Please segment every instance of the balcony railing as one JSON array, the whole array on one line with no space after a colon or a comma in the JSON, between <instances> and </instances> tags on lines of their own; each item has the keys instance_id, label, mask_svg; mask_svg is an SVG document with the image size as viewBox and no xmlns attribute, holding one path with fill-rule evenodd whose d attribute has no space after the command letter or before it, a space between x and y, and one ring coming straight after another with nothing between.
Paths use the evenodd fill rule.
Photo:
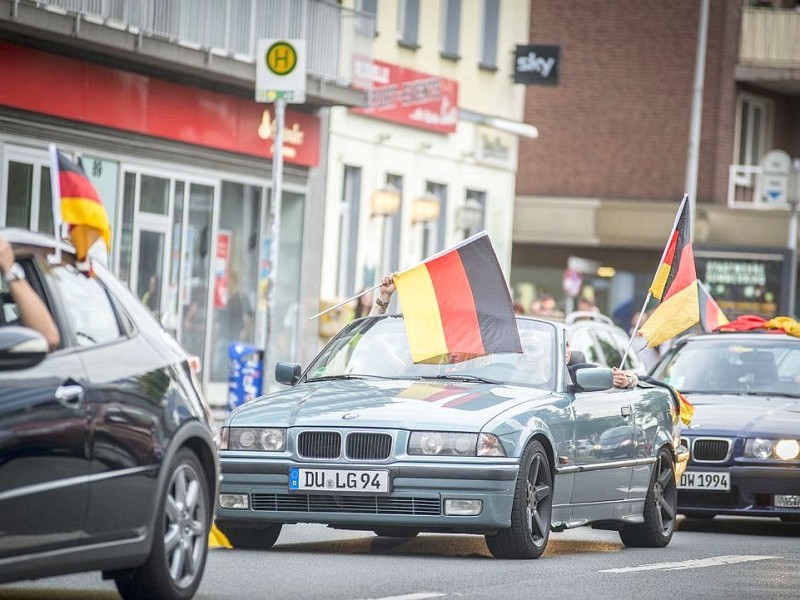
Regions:
<instances>
[{"instance_id":1,"label":"balcony railing","mask_svg":"<svg viewBox=\"0 0 800 600\"><path fill-rule=\"evenodd\" d=\"M351 84L355 59L371 59L375 24L373 15L345 8L325 0L40 0L34 4L42 9L75 14L84 20L189 47L246 62L254 62L257 39L268 38L307 39L307 67L309 75L345 86Z\"/></svg>"},{"instance_id":2,"label":"balcony railing","mask_svg":"<svg viewBox=\"0 0 800 600\"><path fill-rule=\"evenodd\" d=\"M739 64L750 66L783 67L800 67L800 13L793 10L762 8L744 8L742 16L739 57Z\"/></svg>"},{"instance_id":3,"label":"balcony railing","mask_svg":"<svg viewBox=\"0 0 800 600\"><path fill-rule=\"evenodd\" d=\"M740 208L762 210L789 209L788 202L772 200L766 190L764 183L763 168L759 165L734 165L729 165L729 177L727 203L729 208Z\"/></svg>"}]
</instances>

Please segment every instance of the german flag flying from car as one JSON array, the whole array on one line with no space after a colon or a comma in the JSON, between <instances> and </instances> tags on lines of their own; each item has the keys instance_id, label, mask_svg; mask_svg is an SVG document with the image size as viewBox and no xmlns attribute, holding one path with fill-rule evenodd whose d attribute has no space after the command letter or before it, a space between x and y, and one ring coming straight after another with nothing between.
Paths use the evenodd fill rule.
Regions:
<instances>
[{"instance_id":1,"label":"german flag flying from car","mask_svg":"<svg viewBox=\"0 0 800 600\"><path fill-rule=\"evenodd\" d=\"M729 321L704 284L698 279L700 323L704 331L708 332L716 330L722 326L727 325Z\"/></svg>"},{"instance_id":2,"label":"german flag flying from car","mask_svg":"<svg viewBox=\"0 0 800 600\"><path fill-rule=\"evenodd\" d=\"M52 147L51 156L55 155L53 171L57 176L60 204L61 220L69 225L69 233L70 239L76 250L76 255L79 261L85 261L90 247L101 237L110 251L111 230L106 211L95 188L86 176L81 164L73 162L65 154Z\"/></svg>"},{"instance_id":3,"label":"german flag flying from car","mask_svg":"<svg viewBox=\"0 0 800 600\"><path fill-rule=\"evenodd\" d=\"M700 318L699 293L689 226L687 195L684 195L655 277L650 288L650 293L661 302L638 332L646 339L648 347L654 347L682 332L698 322Z\"/></svg>"},{"instance_id":4,"label":"german flag flying from car","mask_svg":"<svg viewBox=\"0 0 800 600\"><path fill-rule=\"evenodd\" d=\"M487 233L484 231L412 268L395 275L394 280L402 308L412 359L417 364L451 353L460 353L478 356L503 352L521 352L521 345L509 290Z\"/></svg>"}]
</instances>

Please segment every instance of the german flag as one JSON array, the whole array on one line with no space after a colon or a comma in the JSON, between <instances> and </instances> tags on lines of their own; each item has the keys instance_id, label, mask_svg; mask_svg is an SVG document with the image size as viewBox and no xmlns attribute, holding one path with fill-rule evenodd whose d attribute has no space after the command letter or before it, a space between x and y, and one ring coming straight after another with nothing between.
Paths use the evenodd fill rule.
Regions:
<instances>
[{"instance_id":1,"label":"german flag","mask_svg":"<svg viewBox=\"0 0 800 600\"><path fill-rule=\"evenodd\" d=\"M704 331L708 332L718 330L722 325L726 325L730 322L702 282L698 280L700 323Z\"/></svg>"},{"instance_id":2,"label":"german flag","mask_svg":"<svg viewBox=\"0 0 800 600\"><path fill-rule=\"evenodd\" d=\"M96 190L86 176L80 163L76 164L63 153L56 149L55 153L57 157L55 168L58 178L62 222L68 223L70 239L76 250L76 255L79 261L85 260L90 248L98 238L102 238L106 246L110 250L111 231L106 211Z\"/></svg>"},{"instance_id":3,"label":"german flag","mask_svg":"<svg viewBox=\"0 0 800 600\"><path fill-rule=\"evenodd\" d=\"M487 233L484 231L406 271L397 274L394 279L403 312L412 358L415 363L423 362L452 353L466 354L476 356L504 352L522 352L512 302L506 282Z\"/></svg>"},{"instance_id":4,"label":"german flag","mask_svg":"<svg viewBox=\"0 0 800 600\"><path fill-rule=\"evenodd\" d=\"M665 300L675 293L691 284L696 278L696 274L689 225L687 196L684 195L671 233L666 246L657 272L650 289L653 296L659 300Z\"/></svg>"},{"instance_id":5,"label":"german flag","mask_svg":"<svg viewBox=\"0 0 800 600\"><path fill-rule=\"evenodd\" d=\"M695 408L689 401L685 396L676 390L677 395L678 395L680 412L679 416L682 423L687 426L691 423L692 418L695 411Z\"/></svg>"},{"instance_id":6,"label":"german flag","mask_svg":"<svg viewBox=\"0 0 800 600\"><path fill-rule=\"evenodd\" d=\"M684 331L699 322L700 316L699 293L688 218L688 196L684 195L650 290L651 294L661 302L638 332L647 340L648 347L655 347Z\"/></svg>"}]
</instances>

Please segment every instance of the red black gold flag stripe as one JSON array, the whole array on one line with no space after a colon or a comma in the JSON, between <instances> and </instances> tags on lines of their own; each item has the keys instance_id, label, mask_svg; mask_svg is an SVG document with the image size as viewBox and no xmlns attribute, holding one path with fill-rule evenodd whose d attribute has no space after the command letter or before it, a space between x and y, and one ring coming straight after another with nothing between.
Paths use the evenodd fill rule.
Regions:
<instances>
[{"instance_id":1,"label":"red black gold flag stripe","mask_svg":"<svg viewBox=\"0 0 800 600\"><path fill-rule=\"evenodd\" d=\"M654 297L659 300L665 300L692 283L696 278L696 274L689 225L688 203L685 197L679 209L678 215L656 275L650 289Z\"/></svg>"},{"instance_id":2,"label":"red black gold flag stripe","mask_svg":"<svg viewBox=\"0 0 800 600\"><path fill-rule=\"evenodd\" d=\"M70 226L70 238L76 249L77 258L81 261L85 259L91 246L98 238L102 238L106 245L110 249L111 230L106 211L94 187L86 176L80 164L76 164L61 152L57 150L57 169L60 192L61 219Z\"/></svg>"},{"instance_id":3,"label":"red black gold flag stripe","mask_svg":"<svg viewBox=\"0 0 800 600\"><path fill-rule=\"evenodd\" d=\"M402 307L413 362L423 362L451 353L482 355L503 352L521 352L521 346L510 294L495 253L485 231L449 250L395 276L395 282Z\"/></svg>"},{"instance_id":4,"label":"red black gold flag stripe","mask_svg":"<svg viewBox=\"0 0 800 600\"><path fill-rule=\"evenodd\" d=\"M720 327L729 323L729 321L719 306L701 281L698 280L699 301L700 323L706 332L717 330Z\"/></svg>"}]
</instances>

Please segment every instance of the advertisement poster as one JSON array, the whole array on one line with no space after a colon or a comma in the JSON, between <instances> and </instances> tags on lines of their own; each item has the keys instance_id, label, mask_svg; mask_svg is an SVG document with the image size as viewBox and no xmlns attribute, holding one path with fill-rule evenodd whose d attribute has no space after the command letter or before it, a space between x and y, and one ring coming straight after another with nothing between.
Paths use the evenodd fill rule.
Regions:
<instances>
[{"instance_id":1,"label":"advertisement poster","mask_svg":"<svg viewBox=\"0 0 800 600\"><path fill-rule=\"evenodd\" d=\"M216 251L214 265L214 283L213 304L215 309L219 309L226 308L228 303L228 269L230 254L230 250L231 232L226 230L220 230L217 235Z\"/></svg>"}]
</instances>

